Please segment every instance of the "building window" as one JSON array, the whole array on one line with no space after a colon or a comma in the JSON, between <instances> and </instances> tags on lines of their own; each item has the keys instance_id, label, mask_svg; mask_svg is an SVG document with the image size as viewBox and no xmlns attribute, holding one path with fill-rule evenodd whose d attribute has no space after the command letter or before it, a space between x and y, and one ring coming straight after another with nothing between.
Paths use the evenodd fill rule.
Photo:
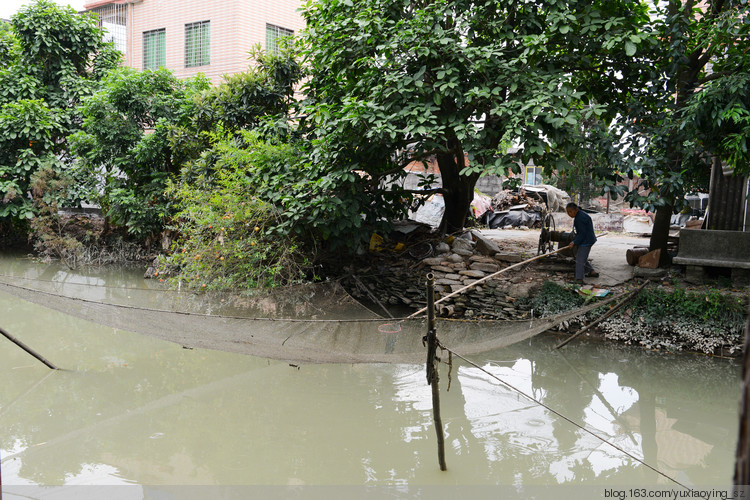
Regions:
<instances>
[{"instance_id":1,"label":"building window","mask_svg":"<svg viewBox=\"0 0 750 500\"><path fill-rule=\"evenodd\" d=\"M105 6L93 9L89 11L98 14L99 24L105 31L104 41L113 42L115 48L124 54L126 53L127 43L127 5L110 4Z\"/></svg>"},{"instance_id":2,"label":"building window","mask_svg":"<svg viewBox=\"0 0 750 500\"><path fill-rule=\"evenodd\" d=\"M525 176L524 183L528 185L537 185L542 183L543 167L537 166L532 164L525 167Z\"/></svg>"},{"instance_id":3,"label":"building window","mask_svg":"<svg viewBox=\"0 0 750 500\"><path fill-rule=\"evenodd\" d=\"M270 54L275 54L279 52L279 46L278 39L282 37L293 36L295 31L270 24L266 24L266 52Z\"/></svg>"},{"instance_id":4,"label":"building window","mask_svg":"<svg viewBox=\"0 0 750 500\"><path fill-rule=\"evenodd\" d=\"M159 67L166 66L166 36L165 29L160 29L143 32L143 69L158 69Z\"/></svg>"},{"instance_id":5,"label":"building window","mask_svg":"<svg viewBox=\"0 0 750 500\"><path fill-rule=\"evenodd\" d=\"M185 25L185 67L193 67L206 65L210 64L210 21L201 21L203 22L190 23Z\"/></svg>"}]
</instances>

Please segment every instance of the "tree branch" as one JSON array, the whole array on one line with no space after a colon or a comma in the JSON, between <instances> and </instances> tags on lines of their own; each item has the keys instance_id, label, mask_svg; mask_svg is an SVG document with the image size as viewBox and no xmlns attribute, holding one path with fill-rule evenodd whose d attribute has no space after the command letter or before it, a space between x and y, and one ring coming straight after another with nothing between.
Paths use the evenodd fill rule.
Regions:
<instances>
[{"instance_id":1,"label":"tree branch","mask_svg":"<svg viewBox=\"0 0 750 500\"><path fill-rule=\"evenodd\" d=\"M434 188L423 190L407 189L409 190L402 190L402 192L413 194L441 194L445 195L447 192L447 190L441 187L439 188Z\"/></svg>"},{"instance_id":2,"label":"tree branch","mask_svg":"<svg viewBox=\"0 0 750 500\"><path fill-rule=\"evenodd\" d=\"M732 73L725 71L721 72L713 73L697 80L698 85L702 85L711 81L719 79L728 76Z\"/></svg>"}]
</instances>

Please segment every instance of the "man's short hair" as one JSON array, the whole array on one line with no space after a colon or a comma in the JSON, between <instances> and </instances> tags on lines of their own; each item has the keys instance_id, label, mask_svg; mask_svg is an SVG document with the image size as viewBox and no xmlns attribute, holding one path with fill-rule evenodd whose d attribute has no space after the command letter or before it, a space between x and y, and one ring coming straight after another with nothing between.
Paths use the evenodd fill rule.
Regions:
<instances>
[{"instance_id":1,"label":"man's short hair","mask_svg":"<svg viewBox=\"0 0 750 500\"><path fill-rule=\"evenodd\" d=\"M572 209L577 210L579 209L578 205L573 202L571 202L566 205L566 209Z\"/></svg>"}]
</instances>

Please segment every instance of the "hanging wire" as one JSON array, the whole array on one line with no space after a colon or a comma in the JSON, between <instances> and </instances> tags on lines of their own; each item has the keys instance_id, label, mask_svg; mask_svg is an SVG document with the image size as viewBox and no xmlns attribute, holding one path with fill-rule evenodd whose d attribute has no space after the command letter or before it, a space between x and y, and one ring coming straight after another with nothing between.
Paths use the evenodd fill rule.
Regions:
<instances>
[{"instance_id":1,"label":"hanging wire","mask_svg":"<svg viewBox=\"0 0 750 500\"><path fill-rule=\"evenodd\" d=\"M51 283L62 285L80 286L98 288L117 290L138 290L160 292L173 292L180 293L178 289L155 287L114 286L104 284L69 281L64 281L48 279L36 278L14 275L0 274L0 278L9 278L15 280L22 280L34 282Z\"/></svg>"}]
</instances>

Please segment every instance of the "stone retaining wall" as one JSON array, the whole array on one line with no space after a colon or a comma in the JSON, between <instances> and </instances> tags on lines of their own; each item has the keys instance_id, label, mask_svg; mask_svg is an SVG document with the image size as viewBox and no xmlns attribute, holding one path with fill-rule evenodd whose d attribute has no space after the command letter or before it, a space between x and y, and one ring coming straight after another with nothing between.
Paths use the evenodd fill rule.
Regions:
<instances>
[{"instance_id":1,"label":"stone retaining wall","mask_svg":"<svg viewBox=\"0 0 750 500\"><path fill-rule=\"evenodd\" d=\"M466 233L474 238L455 238L450 244L443 242L434 245L432 255L417 261L393 263L384 258L375 264L377 274L361 280L382 304L404 305L416 310L426 305L426 278L429 273L433 274L435 281L436 300L471 284L514 263L525 260L520 254L502 252L494 242L476 232ZM517 272L497 276L437 305L438 315L443 317L460 318L505 319L521 319L529 316L529 308L526 299L543 283ZM360 299L368 299L363 291L354 289L351 293Z\"/></svg>"}]
</instances>

